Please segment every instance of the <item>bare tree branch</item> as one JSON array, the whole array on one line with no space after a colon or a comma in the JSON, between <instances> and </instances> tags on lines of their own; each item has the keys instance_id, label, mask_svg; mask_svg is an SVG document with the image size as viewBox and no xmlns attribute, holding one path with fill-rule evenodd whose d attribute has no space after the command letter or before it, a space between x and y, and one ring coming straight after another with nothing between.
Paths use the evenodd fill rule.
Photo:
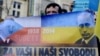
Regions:
<instances>
[{"instance_id":1,"label":"bare tree branch","mask_svg":"<svg viewBox=\"0 0 100 56\"><path fill-rule=\"evenodd\" d=\"M9 0L4 1L6 2L6 9L5 7L6 11L8 17L9 13L9 12L11 8L12 3L13 5L13 0L11 0L10 5L8 7L8 2Z\"/></svg>"}]
</instances>

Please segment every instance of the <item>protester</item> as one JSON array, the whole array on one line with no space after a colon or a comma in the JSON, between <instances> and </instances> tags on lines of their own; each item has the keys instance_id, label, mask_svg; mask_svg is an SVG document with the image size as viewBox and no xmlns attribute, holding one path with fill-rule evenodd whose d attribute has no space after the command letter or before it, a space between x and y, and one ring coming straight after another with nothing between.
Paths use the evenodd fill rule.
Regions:
<instances>
[{"instance_id":1,"label":"protester","mask_svg":"<svg viewBox=\"0 0 100 56\"><path fill-rule=\"evenodd\" d=\"M46 15L57 14L62 13L61 8L57 3L51 3L47 5L45 9L45 13Z\"/></svg>"}]
</instances>

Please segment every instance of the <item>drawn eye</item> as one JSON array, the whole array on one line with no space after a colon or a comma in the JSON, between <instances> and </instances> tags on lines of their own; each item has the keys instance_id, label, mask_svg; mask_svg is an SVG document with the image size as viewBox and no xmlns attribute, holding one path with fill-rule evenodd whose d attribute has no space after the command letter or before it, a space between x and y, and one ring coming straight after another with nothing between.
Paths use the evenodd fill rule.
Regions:
<instances>
[{"instance_id":1,"label":"drawn eye","mask_svg":"<svg viewBox=\"0 0 100 56\"><path fill-rule=\"evenodd\" d=\"M88 23L84 23L86 24L81 24L78 26L82 28L85 27L89 27L91 25Z\"/></svg>"},{"instance_id":2,"label":"drawn eye","mask_svg":"<svg viewBox=\"0 0 100 56\"><path fill-rule=\"evenodd\" d=\"M83 24L86 26L84 27L89 27L91 25L88 23Z\"/></svg>"},{"instance_id":3,"label":"drawn eye","mask_svg":"<svg viewBox=\"0 0 100 56\"><path fill-rule=\"evenodd\" d=\"M83 28L84 26L84 24L80 24L79 27Z\"/></svg>"}]
</instances>

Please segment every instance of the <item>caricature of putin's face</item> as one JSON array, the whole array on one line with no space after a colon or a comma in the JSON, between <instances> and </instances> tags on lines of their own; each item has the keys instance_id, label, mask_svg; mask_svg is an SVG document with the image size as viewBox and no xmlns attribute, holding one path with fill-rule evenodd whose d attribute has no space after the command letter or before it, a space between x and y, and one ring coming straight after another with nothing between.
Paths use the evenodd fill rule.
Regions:
<instances>
[{"instance_id":1,"label":"caricature of putin's face","mask_svg":"<svg viewBox=\"0 0 100 56\"><path fill-rule=\"evenodd\" d=\"M84 18L79 17L79 21L81 22L78 22L79 29L80 33L85 40L89 39L89 37L90 39L93 34L94 32L92 21L93 22L91 19L92 19L90 15L91 14L86 13L82 13L84 14L81 14Z\"/></svg>"},{"instance_id":2,"label":"caricature of putin's face","mask_svg":"<svg viewBox=\"0 0 100 56\"><path fill-rule=\"evenodd\" d=\"M80 33L84 39L88 39L92 36L94 31L93 27L92 26L91 28L89 23L83 23L85 24L81 24L80 23L79 28Z\"/></svg>"}]
</instances>

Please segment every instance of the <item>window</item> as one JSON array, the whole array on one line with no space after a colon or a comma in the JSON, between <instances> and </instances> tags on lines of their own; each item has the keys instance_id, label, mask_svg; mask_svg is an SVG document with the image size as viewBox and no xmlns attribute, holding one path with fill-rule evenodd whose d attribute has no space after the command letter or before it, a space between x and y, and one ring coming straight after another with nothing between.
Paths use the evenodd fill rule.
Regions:
<instances>
[{"instance_id":1,"label":"window","mask_svg":"<svg viewBox=\"0 0 100 56\"><path fill-rule=\"evenodd\" d=\"M20 4L18 4L18 9L20 9Z\"/></svg>"},{"instance_id":2,"label":"window","mask_svg":"<svg viewBox=\"0 0 100 56\"><path fill-rule=\"evenodd\" d=\"M15 10L13 10L12 15L15 16Z\"/></svg>"},{"instance_id":3,"label":"window","mask_svg":"<svg viewBox=\"0 0 100 56\"><path fill-rule=\"evenodd\" d=\"M20 10L19 10L21 7L21 3L19 2L14 1L13 7L14 9L12 13L13 16L18 17L20 16Z\"/></svg>"},{"instance_id":4,"label":"window","mask_svg":"<svg viewBox=\"0 0 100 56\"><path fill-rule=\"evenodd\" d=\"M20 12L18 10L17 13L16 17L19 17L20 16Z\"/></svg>"},{"instance_id":5,"label":"window","mask_svg":"<svg viewBox=\"0 0 100 56\"><path fill-rule=\"evenodd\" d=\"M17 11L13 10L12 15L16 17L19 17L20 15L20 11Z\"/></svg>"},{"instance_id":6,"label":"window","mask_svg":"<svg viewBox=\"0 0 100 56\"><path fill-rule=\"evenodd\" d=\"M16 8L16 2L14 2L13 7L14 8Z\"/></svg>"},{"instance_id":7,"label":"window","mask_svg":"<svg viewBox=\"0 0 100 56\"><path fill-rule=\"evenodd\" d=\"M3 3L3 1L0 1L0 5L4 4Z\"/></svg>"},{"instance_id":8,"label":"window","mask_svg":"<svg viewBox=\"0 0 100 56\"><path fill-rule=\"evenodd\" d=\"M19 2L14 2L13 7L13 8L20 9L21 5L21 3Z\"/></svg>"}]
</instances>

